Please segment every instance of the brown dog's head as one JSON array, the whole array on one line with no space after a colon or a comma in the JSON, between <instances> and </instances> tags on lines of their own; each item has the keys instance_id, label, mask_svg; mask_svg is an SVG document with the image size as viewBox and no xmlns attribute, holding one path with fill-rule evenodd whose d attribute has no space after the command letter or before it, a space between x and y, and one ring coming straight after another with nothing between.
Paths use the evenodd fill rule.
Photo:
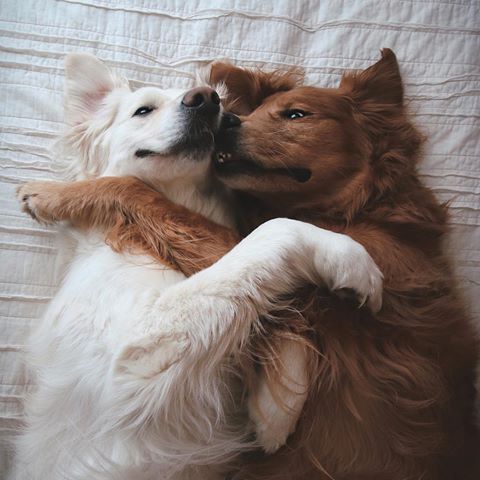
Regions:
<instances>
[{"instance_id":1,"label":"brown dog's head","mask_svg":"<svg viewBox=\"0 0 480 480\"><path fill-rule=\"evenodd\" d=\"M384 48L380 61L365 70L344 75L338 88L326 89L299 85L295 73L269 73L245 70L225 63L214 63L211 73L211 84L224 83L229 91L224 106L239 117L227 115L217 143L215 163L217 173L221 180L233 189L250 193L272 204L284 207L314 205L351 216L373 196L378 196L393 188L414 170L413 157L420 143L419 136L405 118L403 111L403 87L396 58L392 51Z\"/></svg>"}]
</instances>

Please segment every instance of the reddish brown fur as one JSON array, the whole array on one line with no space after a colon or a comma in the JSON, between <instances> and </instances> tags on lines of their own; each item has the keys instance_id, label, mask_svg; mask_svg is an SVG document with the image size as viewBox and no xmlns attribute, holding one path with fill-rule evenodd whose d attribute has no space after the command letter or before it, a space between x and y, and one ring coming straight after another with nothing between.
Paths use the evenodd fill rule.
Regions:
<instances>
[{"instance_id":1,"label":"reddish brown fur","mask_svg":"<svg viewBox=\"0 0 480 480\"><path fill-rule=\"evenodd\" d=\"M215 80L223 80L238 100L232 104L236 111L245 115L235 148L271 169L287 162L290 167L308 167L312 172L311 181L300 184L285 176L261 172L258 179L248 175L226 176L222 180L245 193L246 223L253 227L259 222L278 215L289 216L347 234L365 246L384 274L385 288L383 310L374 317L368 312L309 287L299 292L295 299L305 318L294 320L295 333L313 342L317 351L311 350L310 372L312 381L309 397L297 429L286 446L272 456L249 455L234 475L235 479L431 480L479 478L478 435L473 426L474 370L478 352L477 341L458 295L452 273L443 252L442 239L447 230L447 211L418 180L415 165L422 138L404 115L401 79L393 52L384 49L381 61L361 73L346 75L339 89L318 89L285 85L268 87L268 79L224 64L213 68ZM174 207L150 189L133 180L106 179L83 183L78 190L63 189L56 204L45 209L56 218L71 218L113 229L108 236L118 249L137 247L189 274L208 265L235 244L235 235L175 206L170 216L165 213ZM315 113L300 123L285 122L277 112L294 107ZM199 256L195 249L185 249L184 239L198 237L209 245ZM118 194L119 185L139 192L137 196ZM265 326L271 333L279 333L276 325ZM84 198L88 190L88 209ZM69 202L63 210L60 202Z\"/></svg>"},{"instance_id":2,"label":"reddish brown fur","mask_svg":"<svg viewBox=\"0 0 480 480\"><path fill-rule=\"evenodd\" d=\"M82 228L100 228L106 231L107 243L116 251L131 251L135 253L147 253L158 261L189 276L213 264L233 247L240 240L236 233L205 218L171 202L142 182L133 177L104 177L94 180L77 182L68 184L56 182L34 182L31 194L27 185L22 187L22 193L26 196L35 196L35 212L26 210L36 220L47 223L54 221L67 220Z\"/></svg>"},{"instance_id":3,"label":"reddish brown fur","mask_svg":"<svg viewBox=\"0 0 480 480\"><path fill-rule=\"evenodd\" d=\"M225 63L215 63L210 73L210 81L212 84L223 83L227 84L230 92L224 101L228 106L231 111L234 107L237 114L246 114L251 112L261 104L264 98L277 92L290 90L302 80L303 72L298 69L292 69L287 72L283 71L265 72L259 70L255 71L244 70L241 75L237 75L237 70L232 65Z\"/></svg>"}]
</instances>

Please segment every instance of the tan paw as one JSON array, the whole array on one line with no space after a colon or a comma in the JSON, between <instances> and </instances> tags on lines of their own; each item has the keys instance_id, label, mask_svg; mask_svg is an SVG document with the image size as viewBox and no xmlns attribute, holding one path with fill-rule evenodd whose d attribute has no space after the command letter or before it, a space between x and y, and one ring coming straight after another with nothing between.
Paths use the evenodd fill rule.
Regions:
<instances>
[{"instance_id":1,"label":"tan paw","mask_svg":"<svg viewBox=\"0 0 480 480\"><path fill-rule=\"evenodd\" d=\"M61 206L61 198L60 193L62 186L60 182L38 181L25 183L17 188L17 197L21 204L22 211L30 215L35 220L44 224L50 224L54 223L58 220L55 215L55 211Z\"/></svg>"}]
</instances>

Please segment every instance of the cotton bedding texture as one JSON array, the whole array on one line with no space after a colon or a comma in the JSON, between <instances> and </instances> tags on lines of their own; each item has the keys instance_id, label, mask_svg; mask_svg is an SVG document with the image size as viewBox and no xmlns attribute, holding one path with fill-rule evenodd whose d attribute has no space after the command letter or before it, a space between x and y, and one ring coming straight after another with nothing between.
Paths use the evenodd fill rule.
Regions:
<instances>
[{"instance_id":1,"label":"cotton bedding texture","mask_svg":"<svg viewBox=\"0 0 480 480\"><path fill-rule=\"evenodd\" d=\"M451 201L452 227L450 246L472 313L477 320L480 312L480 143L480 0L400 0L238 1L194 0L185 1L81 0L56 1L52 0L0 0L0 366L0 478L6 468L5 439L10 431L19 425L22 413L20 399L31 383L21 363L22 350L26 333L39 319L57 287L54 272L56 253L55 230L37 224L20 211L15 196L15 187L24 181L54 178L49 150L63 123L64 56L70 52L87 52L95 54L130 80L133 87L152 85L187 88L193 84L196 70L214 59L228 59L241 66L273 69L300 66L305 68L307 83L322 86L336 86L345 70L365 68L379 58L379 48L390 47L397 54L405 84L407 105L415 123L428 137L420 170L423 178L441 201Z\"/></svg>"}]
</instances>

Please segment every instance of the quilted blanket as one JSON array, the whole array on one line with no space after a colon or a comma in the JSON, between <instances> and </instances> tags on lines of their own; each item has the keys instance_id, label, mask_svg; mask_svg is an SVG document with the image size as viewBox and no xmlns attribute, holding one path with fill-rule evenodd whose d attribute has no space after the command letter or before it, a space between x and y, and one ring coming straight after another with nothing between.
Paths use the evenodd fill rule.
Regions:
<instances>
[{"instance_id":1,"label":"quilted blanket","mask_svg":"<svg viewBox=\"0 0 480 480\"><path fill-rule=\"evenodd\" d=\"M14 195L17 184L32 179L53 178L49 147L62 126L63 57L67 52L80 51L94 53L131 80L133 87L153 84L168 87L187 87L192 85L196 69L213 59L228 58L240 65L279 68L297 65L305 68L307 81L314 85L335 86L345 70L366 67L378 58L380 48L389 47L397 53L405 83L408 107L416 123L428 137L420 172L441 201L450 200L453 226L450 242L458 273L474 316L480 312L480 143L480 3L476 0L307 0L300 1L212 0L58 0L0 0L0 97L0 435L5 439L21 417L20 397L28 386L28 380L19 361L26 332L37 321L57 286L53 274L56 251L54 230L40 226L20 212ZM0 459L0 478L6 462L5 456Z\"/></svg>"}]
</instances>

